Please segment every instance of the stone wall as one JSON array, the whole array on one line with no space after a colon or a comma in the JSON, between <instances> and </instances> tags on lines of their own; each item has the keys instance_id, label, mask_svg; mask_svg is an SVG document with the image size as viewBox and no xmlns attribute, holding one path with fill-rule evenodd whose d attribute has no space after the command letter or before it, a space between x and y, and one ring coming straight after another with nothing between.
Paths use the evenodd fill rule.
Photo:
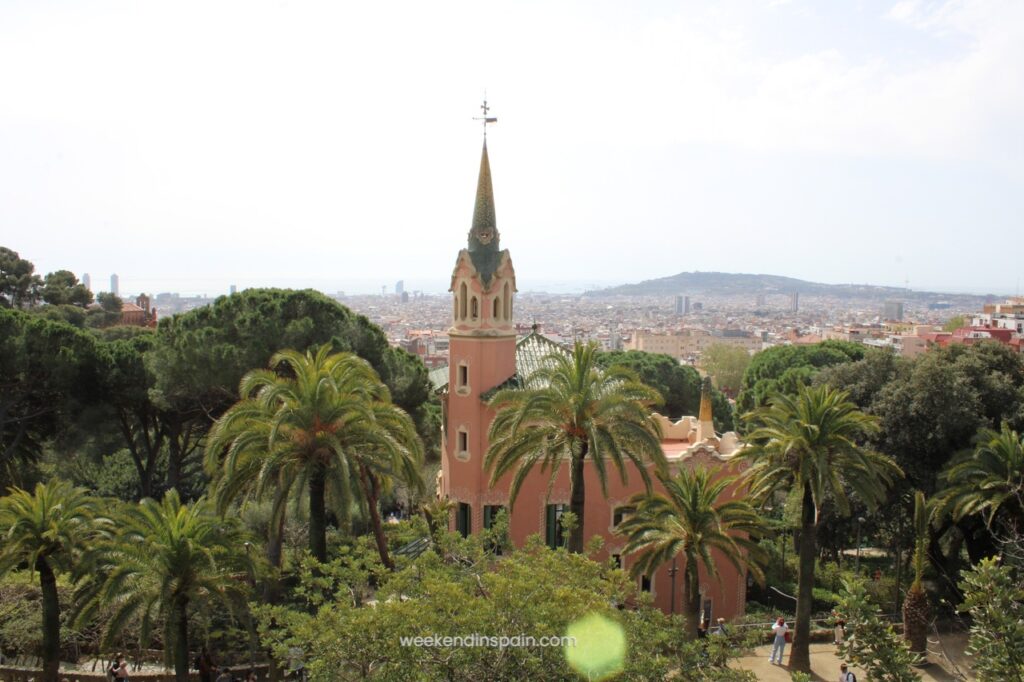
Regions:
<instances>
[{"instance_id":1,"label":"stone wall","mask_svg":"<svg viewBox=\"0 0 1024 682\"><path fill-rule=\"evenodd\" d=\"M34 669L0 666L0 682L40 682L43 678L40 670ZM100 671L93 672L83 671L62 671L59 680L66 679L70 682L106 682L106 675ZM140 672L131 672L130 680L142 682L175 682L175 676L172 671L160 672ZM268 668L266 664L257 665L253 668L261 680L267 679ZM189 682L199 682L198 672L190 672ZM238 670L247 674L250 668L246 666L240 666Z\"/></svg>"}]
</instances>

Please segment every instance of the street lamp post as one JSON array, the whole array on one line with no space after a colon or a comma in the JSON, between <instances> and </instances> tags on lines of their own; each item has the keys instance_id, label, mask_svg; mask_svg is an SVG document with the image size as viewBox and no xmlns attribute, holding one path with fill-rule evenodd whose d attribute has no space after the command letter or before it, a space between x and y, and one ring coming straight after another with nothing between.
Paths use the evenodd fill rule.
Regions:
<instances>
[{"instance_id":1,"label":"street lamp post","mask_svg":"<svg viewBox=\"0 0 1024 682\"><path fill-rule=\"evenodd\" d=\"M861 524L865 523L866 519L863 517L857 517L857 543L855 565L855 572L859 577L860 573L859 568L860 567L861 545Z\"/></svg>"},{"instance_id":2,"label":"street lamp post","mask_svg":"<svg viewBox=\"0 0 1024 682\"><path fill-rule=\"evenodd\" d=\"M675 596L676 582L675 578L677 573L676 557L673 557L671 567L669 571L671 588L670 593L670 614L674 614L676 601Z\"/></svg>"}]
</instances>

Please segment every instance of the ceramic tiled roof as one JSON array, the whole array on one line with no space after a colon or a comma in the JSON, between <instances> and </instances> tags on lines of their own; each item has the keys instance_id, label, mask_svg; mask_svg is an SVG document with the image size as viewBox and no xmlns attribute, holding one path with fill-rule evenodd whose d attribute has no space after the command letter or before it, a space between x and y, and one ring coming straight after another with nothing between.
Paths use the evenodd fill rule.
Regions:
<instances>
[{"instance_id":1,"label":"ceramic tiled roof","mask_svg":"<svg viewBox=\"0 0 1024 682\"><path fill-rule=\"evenodd\" d=\"M440 390L446 387L449 380L449 365L444 365L446 366L436 368L428 372L428 378L435 391Z\"/></svg>"},{"instance_id":2,"label":"ceramic tiled roof","mask_svg":"<svg viewBox=\"0 0 1024 682\"><path fill-rule=\"evenodd\" d=\"M487 400L498 390L505 388L522 386L525 380L544 364L544 358L554 353L561 353L568 354L568 350L562 345L534 331L516 343L516 373L504 382L488 390L481 395L482 400ZM447 366L430 371L429 376L435 390L444 389L448 383L449 370Z\"/></svg>"}]
</instances>

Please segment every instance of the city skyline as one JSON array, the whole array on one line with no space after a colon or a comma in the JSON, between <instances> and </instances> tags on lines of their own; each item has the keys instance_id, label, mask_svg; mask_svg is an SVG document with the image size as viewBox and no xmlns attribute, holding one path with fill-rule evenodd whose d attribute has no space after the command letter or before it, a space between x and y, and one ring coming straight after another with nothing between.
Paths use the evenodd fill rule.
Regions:
<instances>
[{"instance_id":1,"label":"city skyline","mask_svg":"<svg viewBox=\"0 0 1024 682\"><path fill-rule=\"evenodd\" d=\"M499 227L527 289L541 282L618 284L697 270L777 274L825 283L862 282L920 290L1010 293L1017 291L1024 191L1020 121L1024 115L1024 6L1011 2L873 2L822 6L796 0L753 0L720 4L655 3L641 10L610 5L525 3L513 9L490 4L372 6L227 4L123 5L104 2L7 4L0 8L0 84L8 99L0 114L0 224L6 245L48 271L119 273L124 291L190 291L278 283L382 281L373 285L434 280L469 227L475 159L479 153L478 105L486 86L498 123L489 133Z\"/></svg>"},{"instance_id":2,"label":"city skyline","mask_svg":"<svg viewBox=\"0 0 1024 682\"><path fill-rule=\"evenodd\" d=\"M449 280L441 278L404 278L397 274L391 277L350 279L324 278L251 277L247 278L208 277L188 278L171 276L162 278L144 276L127 279L119 274L121 292L129 294L147 293L151 294L172 293L192 297L196 296L213 297L253 288L313 289L332 296L341 293L358 296L379 295L394 296L393 285L398 280L404 281L406 294L419 293L432 296L447 295ZM539 279L520 283L520 293L580 294L637 282L592 279L564 280ZM919 293L966 295L1019 296L1019 284L1012 290L994 290L983 287L949 288L921 286L909 288L908 294ZM888 286L869 281L849 282L814 282L805 280L808 284ZM109 287L101 286L90 287L94 293L109 291ZM656 279L680 273L653 274L649 279ZM733 274L780 275L780 273L728 273ZM95 273L86 272L75 275L95 277ZM692 291L684 287L677 292L682 295ZM751 297L758 293L752 289ZM902 288L898 283L895 288Z\"/></svg>"}]
</instances>

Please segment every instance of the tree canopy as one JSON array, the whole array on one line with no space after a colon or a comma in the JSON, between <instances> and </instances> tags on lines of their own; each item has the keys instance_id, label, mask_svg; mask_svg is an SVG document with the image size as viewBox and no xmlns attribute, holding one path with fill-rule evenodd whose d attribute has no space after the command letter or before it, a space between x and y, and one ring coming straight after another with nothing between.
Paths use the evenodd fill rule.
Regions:
<instances>
[{"instance_id":1,"label":"tree canopy","mask_svg":"<svg viewBox=\"0 0 1024 682\"><path fill-rule=\"evenodd\" d=\"M0 487L15 483L26 485L25 475L32 473L23 466L39 458L45 442L61 433L74 420L80 406L98 397L100 380L98 346L93 336L68 324L50 320L16 310L0 309Z\"/></svg>"},{"instance_id":2,"label":"tree canopy","mask_svg":"<svg viewBox=\"0 0 1024 682\"><path fill-rule=\"evenodd\" d=\"M701 360L702 367L714 380L717 388L730 395L735 396L739 391L745 372L751 361L751 355L745 348L726 344L713 344L702 353Z\"/></svg>"},{"instance_id":3,"label":"tree canopy","mask_svg":"<svg viewBox=\"0 0 1024 682\"><path fill-rule=\"evenodd\" d=\"M18 253L8 248L0 246L0 306L10 308L21 308L33 305L38 301L43 281L35 273L35 267L33 263L20 257Z\"/></svg>"},{"instance_id":4,"label":"tree canopy","mask_svg":"<svg viewBox=\"0 0 1024 682\"><path fill-rule=\"evenodd\" d=\"M688 415L696 416L699 412L701 385L701 378L697 370L690 366L681 364L669 355L639 351L611 351L598 355L598 363L603 367L619 366L631 370L645 384L662 394L663 403L658 410L673 419ZM715 428L720 432L734 430L733 409L725 395L716 388L711 394Z\"/></svg>"},{"instance_id":5,"label":"tree canopy","mask_svg":"<svg viewBox=\"0 0 1024 682\"><path fill-rule=\"evenodd\" d=\"M46 275L41 293L43 301L52 305L71 305L83 308L92 302L93 296L91 291L85 285L80 283L75 275L67 270L59 270Z\"/></svg>"},{"instance_id":6,"label":"tree canopy","mask_svg":"<svg viewBox=\"0 0 1024 682\"><path fill-rule=\"evenodd\" d=\"M426 369L416 357L390 348L382 331L365 317L354 313L334 300L312 290L253 289L217 299L212 305L160 320L153 349L146 354L146 366L154 377L153 402L167 414L169 446L168 483L174 487L194 458L200 440L217 418L238 399L238 387L243 376L252 369L266 367L273 354L288 347L300 351L328 343L334 351L349 351L368 361L391 391L393 402L411 414L421 432L433 441L433 434L425 433L433 423L425 403L431 395Z\"/></svg>"},{"instance_id":7,"label":"tree canopy","mask_svg":"<svg viewBox=\"0 0 1024 682\"><path fill-rule=\"evenodd\" d=\"M830 340L814 344L775 346L761 351L754 355L744 375L737 401L737 410L742 413L756 408L766 403L768 397L776 393L794 394L799 385L810 383L820 369L862 359L865 354L865 346L852 342Z\"/></svg>"}]
</instances>

